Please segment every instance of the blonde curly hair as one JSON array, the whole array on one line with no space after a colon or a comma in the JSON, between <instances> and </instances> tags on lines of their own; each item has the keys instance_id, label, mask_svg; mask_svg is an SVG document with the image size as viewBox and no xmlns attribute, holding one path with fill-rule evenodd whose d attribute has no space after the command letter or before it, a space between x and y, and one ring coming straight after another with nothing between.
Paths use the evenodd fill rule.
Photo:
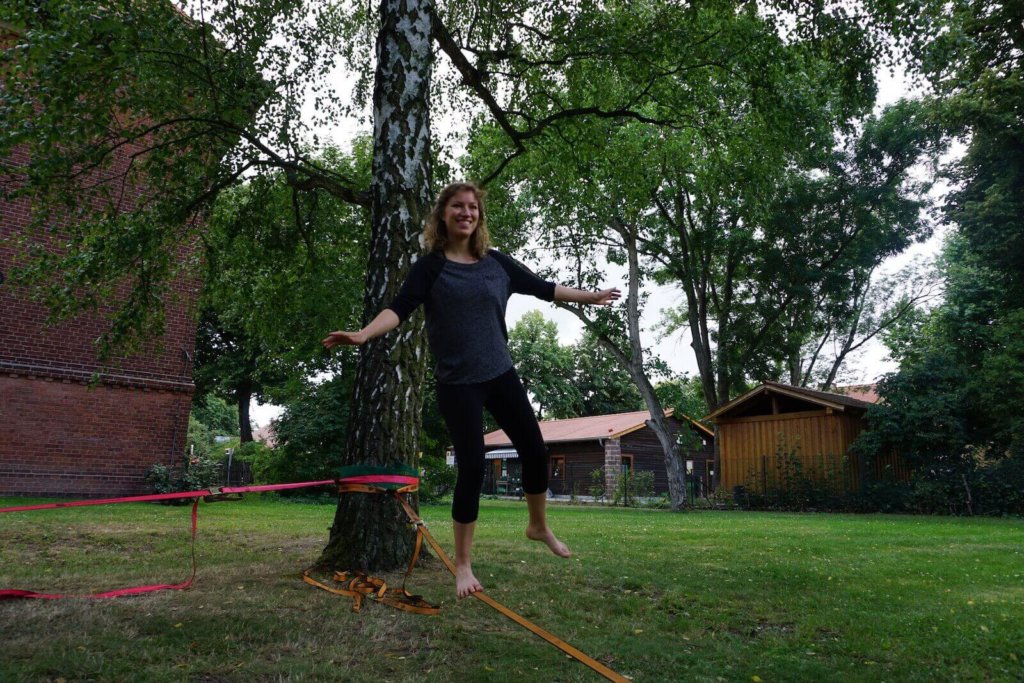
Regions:
<instances>
[{"instance_id":1,"label":"blonde curly hair","mask_svg":"<svg viewBox=\"0 0 1024 683\"><path fill-rule=\"evenodd\" d=\"M485 191L471 183L462 182L448 185L440 193L425 223L423 237L426 249L430 251L443 251L449 242L446 226L443 219L445 209L450 200L457 194L466 191L472 192L477 200L479 207L479 217L477 226L470 238L469 247L471 253L478 259L482 258L486 255L491 243L486 221L486 214L484 206Z\"/></svg>"}]
</instances>

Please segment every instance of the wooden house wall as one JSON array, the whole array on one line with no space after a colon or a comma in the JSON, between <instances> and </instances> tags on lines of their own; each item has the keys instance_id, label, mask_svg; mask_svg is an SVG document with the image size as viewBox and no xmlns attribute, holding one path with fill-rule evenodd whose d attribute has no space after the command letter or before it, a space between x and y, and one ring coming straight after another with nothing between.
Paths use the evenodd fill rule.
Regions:
<instances>
[{"instance_id":1,"label":"wooden house wall","mask_svg":"<svg viewBox=\"0 0 1024 683\"><path fill-rule=\"evenodd\" d=\"M794 453L801 466L803 476L820 481L841 481L846 488L859 486L859 475L857 463L847 459L847 451L862 429L863 423L861 417L840 413L829 414L824 410L720 420L721 485L729 492L737 485L761 491L767 486L777 485L780 474L780 455Z\"/></svg>"},{"instance_id":2,"label":"wooden house wall","mask_svg":"<svg viewBox=\"0 0 1024 683\"><path fill-rule=\"evenodd\" d=\"M664 456L660 442L652 429L644 428L625 435L620 440L622 457L633 455L633 472L652 471L654 475L654 489L656 494L666 493L668 489L668 484L664 461ZM673 430L674 435L677 430Z\"/></svg>"},{"instance_id":3,"label":"wooden house wall","mask_svg":"<svg viewBox=\"0 0 1024 683\"><path fill-rule=\"evenodd\" d=\"M634 455L634 471L650 470L654 473L656 494L668 493L668 483L662 448L656 434L648 427L623 436L621 440L621 451L623 456ZM703 475L706 480L707 467L703 464L714 461L714 446L712 437L705 437L706 445L702 445L696 449L681 454L683 461L694 461L694 476ZM677 433L680 427L673 423L673 434ZM703 485L710 486L709 481Z\"/></svg>"},{"instance_id":4,"label":"wooden house wall","mask_svg":"<svg viewBox=\"0 0 1024 683\"><path fill-rule=\"evenodd\" d=\"M605 467L605 452L602 443L596 440L548 443L550 458L564 457L564 469L560 477L549 476L549 487L554 495L590 495L590 489L593 483L591 472ZM652 429L645 427L620 437L620 447L622 456L632 456L634 471L653 471L656 494L668 492L668 485L661 445ZM706 466L698 464L714 460L714 447L712 437L707 437L707 445L683 455L684 459L694 461L695 472L706 472ZM508 485L500 478L501 461L489 461L490 468L485 479L484 493L497 493L501 482L506 491ZM518 458L509 460L509 471L517 474L521 471ZM671 421L671 426L678 431L680 424ZM513 491L518 481L510 483Z\"/></svg>"},{"instance_id":5,"label":"wooden house wall","mask_svg":"<svg viewBox=\"0 0 1024 683\"><path fill-rule=\"evenodd\" d=\"M574 486L576 495L590 495L590 488L592 484L591 474L594 470L605 467L605 452L602 444L596 440L591 441L554 443L549 444L549 453L551 458L564 457L565 467L562 477L557 478L549 476L549 487L554 495L570 495L574 493Z\"/></svg>"}]
</instances>

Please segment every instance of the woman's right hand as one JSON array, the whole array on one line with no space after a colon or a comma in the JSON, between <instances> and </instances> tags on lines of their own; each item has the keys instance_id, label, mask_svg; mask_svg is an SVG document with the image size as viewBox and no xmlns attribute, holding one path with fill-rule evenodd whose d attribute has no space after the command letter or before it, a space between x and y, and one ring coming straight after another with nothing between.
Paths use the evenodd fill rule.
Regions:
<instances>
[{"instance_id":1,"label":"woman's right hand","mask_svg":"<svg viewBox=\"0 0 1024 683\"><path fill-rule=\"evenodd\" d=\"M367 341L367 337L363 330L355 332L345 331L335 331L330 333L326 338L322 340L322 344L328 349L341 345L347 345L358 346L362 345Z\"/></svg>"},{"instance_id":2,"label":"woman's right hand","mask_svg":"<svg viewBox=\"0 0 1024 683\"><path fill-rule=\"evenodd\" d=\"M321 342L328 350L339 345L347 345L360 346L371 340L387 333L394 329L401 323L397 314L389 308L385 308L368 324L358 332L342 331L333 331Z\"/></svg>"}]
</instances>

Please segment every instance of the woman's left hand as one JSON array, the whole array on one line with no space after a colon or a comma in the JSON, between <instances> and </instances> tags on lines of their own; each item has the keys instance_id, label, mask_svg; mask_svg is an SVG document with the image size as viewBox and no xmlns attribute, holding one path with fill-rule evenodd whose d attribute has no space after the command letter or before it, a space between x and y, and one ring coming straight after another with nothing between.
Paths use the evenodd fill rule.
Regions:
<instances>
[{"instance_id":1,"label":"woman's left hand","mask_svg":"<svg viewBox=\"0 0 1024 683\"><path fill-rule=\"evenodd\" d=\"M619 288L611 288L592 293L593 299L590 303L594 305L611 305L612 303L620 298L621 294Z\"/></svg>"}]
</instances>

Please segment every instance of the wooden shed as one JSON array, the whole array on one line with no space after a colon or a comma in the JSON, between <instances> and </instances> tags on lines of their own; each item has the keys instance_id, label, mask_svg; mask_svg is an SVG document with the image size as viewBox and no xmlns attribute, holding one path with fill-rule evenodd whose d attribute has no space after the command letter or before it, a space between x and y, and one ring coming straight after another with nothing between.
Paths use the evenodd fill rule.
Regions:
<instances>
[{"instance_id":1,"label":"wooden shed","mask_svg":"<svg viewBox=\"0 0 1024 683\"><path fill-rule=\"evenodd\" d=\"M767 382L715 410L706 419L718 424L719 485L729 492L739 486L762 493L786 485L787 481L799 477L834 487L837 493L856 490L864 479L865 465L849 452L849 448L865 426L865 414L871 403L866 398L877 400L877 394L860 389L849 394L825 392L771 382ZM871 463L872 472L877 478L886 475L902 480L909 477L909 469L895 454L884 461Z\"/></svg>"},{"instance_id":2,"label":"wooden shed","mask_svg":"<svg viewBox=\"0 0 1024 683\"><path fill-rule=\"evenodd\" d=\"M656 435L647 423L650 417L648 410L634 412L539 422L541 431L550 453L549 489L553 495L589 495L595 470L604 468L606 489L612 492L622 471L650 471L654 473L655 492L660 494L668 491L663 453ZM684 429L691 430L698 438L689 440L696 447L684 453L692 495L707 495L713 479L714 434L711 429L684 415L678 420L670 409L665 412L674 434ZM517 453L502 429L485 435L486 458L492 463L485 473L484 491L488 493L514 493L520 483L520 466Z\"/></svg>"}]
</instances>

